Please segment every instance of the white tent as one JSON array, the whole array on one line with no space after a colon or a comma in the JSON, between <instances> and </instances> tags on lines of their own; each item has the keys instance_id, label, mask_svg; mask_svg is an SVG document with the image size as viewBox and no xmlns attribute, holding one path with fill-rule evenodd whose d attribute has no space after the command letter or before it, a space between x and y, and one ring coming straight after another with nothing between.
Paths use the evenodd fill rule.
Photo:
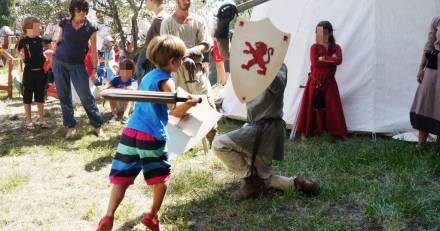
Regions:
<instances>
[{"instance_id":1,"label":"white tent","mask_svg":"<svg viewBox=\"0 0 440 231\"><path fill-rule=\"evenodd\" d=\"M440 0L282 0L272 0L254 9L251 20L257 20L267 17L281 30L292 33L291 43L286 59L288 70L288 83L285 93L284 119L289 124L293 124L300 103L303 90L298 85L305 85L310 67L309 49L315 38L314 32L316 24L322 20L329 20L334 25L336 41L342 46L344 59L336 74L347 124L349 131L383 132L392 133L410 130L409 111L417 85L416 75L432 18L440 13ZM225 93L227 98L224 102L224 111L227 116L246 118L245 106L240 104L229 86Z\"/></svg>"}]
</instances>

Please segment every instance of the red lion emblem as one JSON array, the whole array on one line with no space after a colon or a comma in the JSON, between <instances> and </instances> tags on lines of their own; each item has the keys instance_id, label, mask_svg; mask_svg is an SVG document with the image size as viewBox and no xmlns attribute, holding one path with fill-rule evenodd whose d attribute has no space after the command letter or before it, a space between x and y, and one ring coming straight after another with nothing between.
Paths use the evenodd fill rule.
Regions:
<instances>
[{"instance_id":1,"label":"red lion emblem","mask_svg":"<svg viewBox=\"0 0 440 231\"><path fill-rule=\"evenodd\" d=\"M243 50L244 55L245 54L252 54L253 58L249 60L247 64L243 64L240 66L244 69L249 70L253 65L258 64L258 65L260 69L256 72L261 75L266 75L266 71L267 69L266 65L271 62L270 61L270 57L273 56L274 52L274 48L270 47L269 49L267 46L264 42L258 41L259 42L255 42L255 49L249 42L245 42L245 44L248 48L248 50ZM267 61L264 60L264 57L267 53L267 57L268 55Z\"/></svg>"}]
</instances>

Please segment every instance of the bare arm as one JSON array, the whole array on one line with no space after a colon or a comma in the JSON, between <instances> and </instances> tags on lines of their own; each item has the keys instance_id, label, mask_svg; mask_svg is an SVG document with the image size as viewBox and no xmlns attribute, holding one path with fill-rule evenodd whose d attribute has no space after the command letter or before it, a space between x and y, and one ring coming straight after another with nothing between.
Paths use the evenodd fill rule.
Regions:
<instances>
[{"instance_id":1,"label":"bare arm","mask_svg":"<svg viewBox=\"0 0 440 231\"><path fill-rule=\"evenodd\" d=\"M95 78L96 74L96 71L98 60L97 46L96 41L96 32L94 32L91 37L90 39L91 47L90 45L91 55L91 63L93 68L92 75L93 79L97 79Z\"/></svg>"},{"instance_id":2,"label":"bare arm","mask_svg":"<svg viewBox=\"0 0 440 231\"><path fill-rule=\"evenodd\" d=\"M192 102L190 98L186 102L174 105L175 104L167 104L168 107L170 111L169 114L176 117L183 117L186 113L191 107L195 106L196 103ZM161 91L166 92L175 92L175 85L173 81L171 80L166 80L168 81L163 81L160 83L160 87Z\"/></svg>"},{"instance_id":3,"label":"bare arm","mask_svg":"<svg viewBox=\"0 0 440 231\"><path fill-rule=\"evenodd\" d=\"M63 40L64 36L64 29L62 28L61 27L58 37L55 42L54 51L55 52L57 48L59 43Z\"/></svg>"},{"instance_id":4,"label":"bare arm","mask_svg":"<svg viewBox=\"0 0 440 231\"><path fill-rule=\"evenodd\" d=\"M133 104L133 101L128 101L126 104L125 110L123 114L124 117L128 117Z\"/></svg>"},{"instance_id":5,"label":"bare arm","mask_svg":"<svg viewBox=\"0 0 440 231\"><path fill-rule=\"evenodd\" d=\"M10 53L5 50L1 48L0 48L2 51L1 50L0 54L4 57L9 61L12 61L13 59L12 55L8 54Z\"/></svg>"},{"instance_id":6,"label":"bare arm","mask_svg":"<svg viewBox=\"0 0 440 231\"><path fill-rule=\"evenodd\" d=\"M21 60L24 60L25 58L25 56L23 52L22 41L23 41L21 38L15 48L16 52ZM11 55L8 52L9 56ZM5 50L4 53L6 52L7 53Z\"/></svg>"}]
</instances>

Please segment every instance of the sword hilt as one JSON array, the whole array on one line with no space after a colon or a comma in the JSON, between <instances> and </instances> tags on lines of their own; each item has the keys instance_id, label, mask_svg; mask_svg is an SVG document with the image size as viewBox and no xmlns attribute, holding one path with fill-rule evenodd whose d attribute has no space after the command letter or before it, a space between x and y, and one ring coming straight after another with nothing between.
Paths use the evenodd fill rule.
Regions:
<instances>
[{"instance_id":1,"label":"sword hilt","mask_svg":"<svg viewBox=\"0 0 440 231\"><path fill-rule=\"evenodd\" d=\"M201 97L192 96L190 97L178 97L176 93L176 102L185 102L189 100L190 100L195 103L202 103L202 101L203 101Z\"/></svg>"}]
</instances>

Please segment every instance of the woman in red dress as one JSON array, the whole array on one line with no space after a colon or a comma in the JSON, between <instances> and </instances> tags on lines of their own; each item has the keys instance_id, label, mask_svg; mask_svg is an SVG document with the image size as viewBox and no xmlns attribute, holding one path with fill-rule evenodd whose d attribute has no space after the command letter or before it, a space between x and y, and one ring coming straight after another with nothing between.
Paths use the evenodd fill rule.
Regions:
<instances>
[{"instance_id":1,"label":"woman in red dress","mask_svg":"<svg viewBox=\"0 0 440 231\"><path fill-rule=\"evenodd\" d=\"M342 63L342 54L341 47L335 41L333 34L333 28L330 22L326 21L321 21L316 28L316 43L312 45L310 50L311 70L302 100L300 111L297 123L297 131L301 133L301 138L304 142L306 138L315 133L326 132L335 137L347 139L347 130L341 102L337 84L335 77L337 66Z\"/></svg>"}]
</instances>

